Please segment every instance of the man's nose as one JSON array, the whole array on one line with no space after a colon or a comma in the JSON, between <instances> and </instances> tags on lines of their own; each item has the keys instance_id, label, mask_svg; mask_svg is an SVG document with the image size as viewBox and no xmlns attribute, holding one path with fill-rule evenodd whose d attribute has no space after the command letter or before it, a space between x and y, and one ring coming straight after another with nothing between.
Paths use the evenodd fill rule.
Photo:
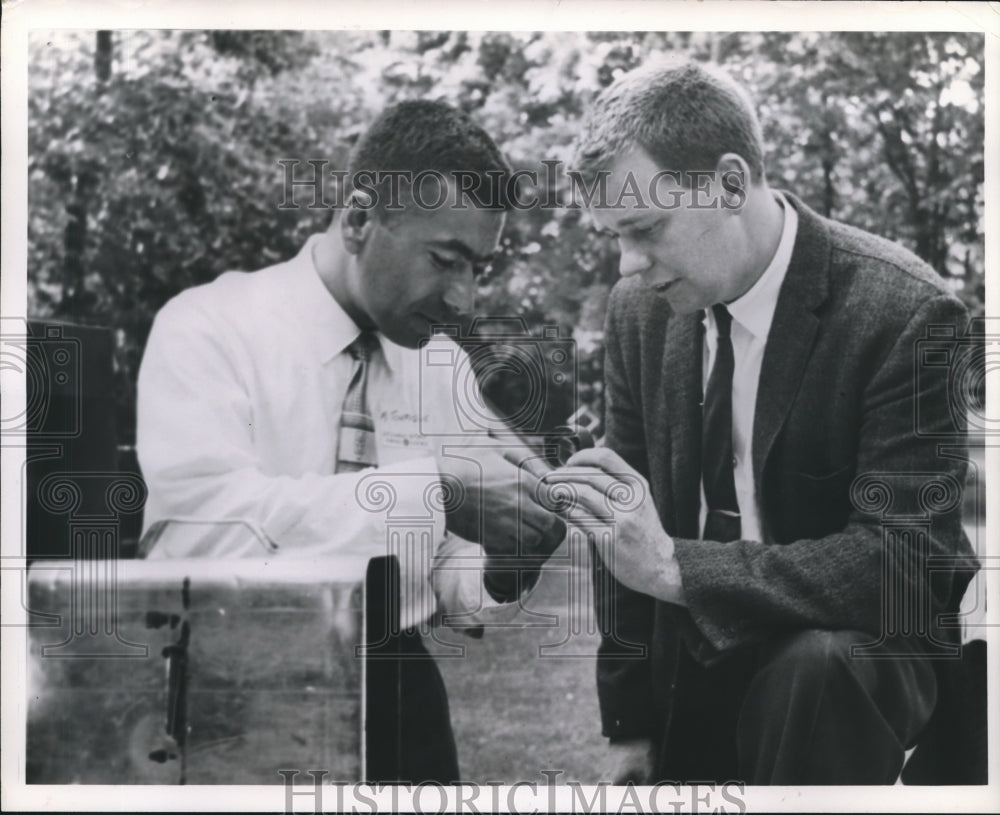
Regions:
<instances>
[{"instance_id":1,"label":"man's nose","mask_svg":"<svg viewBox=\"0 0 1000 815\"><path fill-rule=\"evenodd\" d=\"M450 283L444 295L443 299L448 308L457 316L471 315L474 309L474 304L476 287L474 278L470 270L469 272L455 277Z\"/></svg>"},{"instance_id":2,"label":"man's nose","mask_svg":"<svg viewBox=\"0 0 1000 815\"><path fill-rule=\"evenodd\" d=\"M619 271L622 277L628 277L646 270L652 265L649 256L645 253L632 249L622 248L619 263Z\"/></svg>"}]
</instances>

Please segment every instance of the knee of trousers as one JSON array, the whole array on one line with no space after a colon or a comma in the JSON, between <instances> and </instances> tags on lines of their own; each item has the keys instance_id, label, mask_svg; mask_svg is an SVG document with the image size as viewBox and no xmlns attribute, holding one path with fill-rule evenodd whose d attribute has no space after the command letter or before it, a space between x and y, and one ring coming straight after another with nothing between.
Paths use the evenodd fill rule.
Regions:
<instances>
[{"instance_id":1,"label":"knee of trousers","mask_svg":"<svg viewBox=\"0 0 1000 815\"><path fill-rule=\"evenodd\" d=\"M872 638L860 632L843 630L839 631L808 629L786 636L764 648L762 664L757 679L766 678L766 682L757 682L757 691L780 693L786 700L789 694L814 696L828 692L833 684L846 680L856 681L870 692L874 691L877 681L872 660L852 659L851 648L868 642Z\"/></svg>"}]
</instances>

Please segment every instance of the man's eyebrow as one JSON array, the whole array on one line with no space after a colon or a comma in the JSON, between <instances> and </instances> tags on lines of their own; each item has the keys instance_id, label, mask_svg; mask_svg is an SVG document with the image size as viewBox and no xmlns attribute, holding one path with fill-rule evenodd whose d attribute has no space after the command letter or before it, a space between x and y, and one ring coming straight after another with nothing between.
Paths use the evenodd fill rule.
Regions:
<instances>
[{"instance_id":1,"label":"man's eyebrow","mask_svg":"<svg viewBox=\"0 0 1000 815\"><path fill-rule=\"evenodd\" d=\"M647 211L643 211L625 216L616 225L618 229L627 228L642 220L651 214Z\"/></svg>"},{"instance_id":2,"label":"man's eyebrow","mask_svg":"<svg viewBox=\"0 0 1000 815\"><path fill-rule=\"evenodd\" d=\"M468 245L457 239L448 239L446 240L433 240L428 243L433 246L455 252L471 262L476 263L488 263L495 259L496 251L482 256L477 255Z\"/></svg>"},{"instance_id":3,"label":"man's eyebrow","mask_svg":"<svg viewBox=\"0 0 1000 815\"><path fill-rule=\"evenodd\" d=\"M633 226L640 222L650 214L646 212L641 212L633 215L625 216L613 226L598 227L599 232L616 238L620 232Z\"/></svg>"}]
</instances>

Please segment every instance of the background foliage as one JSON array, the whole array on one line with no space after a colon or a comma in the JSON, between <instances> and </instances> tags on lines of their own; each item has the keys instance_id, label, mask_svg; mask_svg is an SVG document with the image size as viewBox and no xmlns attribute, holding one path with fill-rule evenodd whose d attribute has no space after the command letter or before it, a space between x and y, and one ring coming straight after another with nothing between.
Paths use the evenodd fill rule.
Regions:
<instances>
[{"instance_id":1,"label":"background foliage","mask_svg":"<svg viewBox=\"0 0 1000 815\"><path fill-rule=\"evenodd\" d=\"M328 160L328 169L342 167L352 140L386 103L413 97L444 99L469 111L497 140L517 168L542 170L541 160L566 159L582 113L595 93L621 72L657 55L678 52L722 65L752 90L764 124L771 184L792 189L818 211L899 241L927 260L979 314L983 298L983 38L962 33L633 33L120 31L35 34L31 43L29 83L29 315L117 328L116 368L121 441L132 441L135 375L151 321L159 307L178 291L232 269L253 270L294 255L308 234L326 228L331 214L300 189L297 208L283 208L281 158ZM615 248L593 232L580 210L533 210L509 218L500 259L480 289L480 313L521 316L534 333L553 323L577 341L580 366L579 401L600 407L600 340L606 295L617 277ZM518 402L524 382L496 377L486 385L495 399ZM574 402L571 388L550 394L548 422L564 418Z\"/></svg>"}]
</instances>

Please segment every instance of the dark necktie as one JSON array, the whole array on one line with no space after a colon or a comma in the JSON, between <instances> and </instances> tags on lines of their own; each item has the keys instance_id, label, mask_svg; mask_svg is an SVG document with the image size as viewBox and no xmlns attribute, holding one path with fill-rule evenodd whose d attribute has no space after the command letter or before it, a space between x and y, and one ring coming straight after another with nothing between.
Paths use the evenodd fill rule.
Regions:
<instances>
[{"instance_id":1,"label":"dark necktie","mask_svg":"<svg viewBox=\"0 0 1000 815\"><path fill-rule=\"evenodd\" d=\"M342 409L338 439L337 472L352 472L377 465L374 425L367 402L367 387L368 373L372 357L379 349L378 339L373 332L363 332L347 348L354 361L354 367L345 396Z\"/></svg>"},{"instance_id":2,"label":"dark necktie","mask_svg":"<svg viewBox=\"0 0 1000 815\"><path fill-rule=\"evenodd\" d=\"M718 334L718 339L715 360L706 388L702 427L702 473L707 512L703 539L725 542L740 539L741 521L735 487L732 436L732 390L734 366L733 348L730 334L732 318L725 306L717 303L713 308Z\"/></svg>"}]
</instances>

